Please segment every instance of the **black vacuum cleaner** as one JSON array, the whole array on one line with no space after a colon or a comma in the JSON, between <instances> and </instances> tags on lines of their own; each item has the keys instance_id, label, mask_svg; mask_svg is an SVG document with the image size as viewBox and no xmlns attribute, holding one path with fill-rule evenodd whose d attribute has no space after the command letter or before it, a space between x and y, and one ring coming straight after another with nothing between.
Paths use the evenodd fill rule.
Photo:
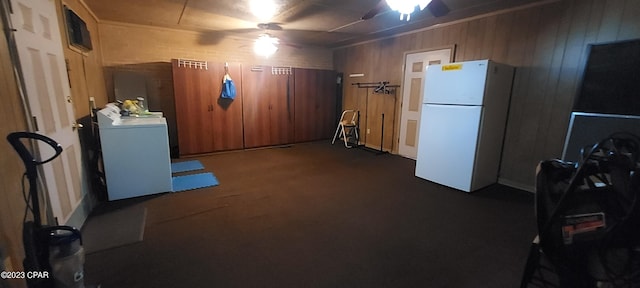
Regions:
<instances>
[{"instance_id":1,"label":"black vacuum cleaner","mask_svg":"<svg viewBox=\"0 0 640 288\"><path fill-rule=\"evenodd\" d=\"M84 287L83 280L83 273L84 253L82 247L81 233L76 228L69 226L47 226L42 223L37 187L37 166L50 162L61 154L63 149L57 142L46 136L30 132L15 132L8 135L7 139L19 155L25 166L26 170L24 175L28 178L29 188L29 194L25 195L26 207L23 229L23 241L25 252L25 258L23 262L24 271L40 277L26 277L28 287L46 288L53 287ZM46 160L36 159L23 142L40 141L45 143L53 148L55 154ZM27 214L30 210L34 220L27 221Z\"/></svg>"}]
</instances>

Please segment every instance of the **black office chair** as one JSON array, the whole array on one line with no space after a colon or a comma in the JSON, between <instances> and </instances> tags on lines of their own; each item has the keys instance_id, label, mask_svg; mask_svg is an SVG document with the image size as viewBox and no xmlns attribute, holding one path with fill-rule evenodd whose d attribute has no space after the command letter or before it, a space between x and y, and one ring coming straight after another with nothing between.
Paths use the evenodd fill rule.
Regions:
<instances>
[{"instance_id":1,"label":"black office chair","mask_svg":"<svg viewBox=\"0 0 640 288\"><path fill-rule=\"evenodd\" d=\"M640 287L640 212L640 137L628 134L614 134L588 149L579 163L565 162L558 160L543 161L538 166L536 178L536 214L538 225L538 236L533 240L520 287Z\"/></svg>"}]
</instances>

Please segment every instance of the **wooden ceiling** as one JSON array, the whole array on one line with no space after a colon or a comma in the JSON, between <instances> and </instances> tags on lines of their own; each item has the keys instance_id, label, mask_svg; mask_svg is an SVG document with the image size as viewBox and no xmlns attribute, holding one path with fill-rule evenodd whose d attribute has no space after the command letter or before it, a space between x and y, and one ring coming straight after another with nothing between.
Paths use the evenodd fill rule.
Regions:
<instances>
[{"instance_id":1,"label":"wooden ceiling","mask_svg":"<svg viewBox=\"0 0 640 288\"><path fill-rule=\"evenodd\" d=\"M442 0L451 10L446 16L435 17L426 9L412 15L410 21L401 20L397 12L389 10L385 3L383 12L368 20L361 20L362 16L376 6L380 0L274 0L278 6L276 16L267 21L261 21L250 12L248 0L110 0L84 0L101 21L112 21L196 31L212 41L230 36L254 39L260 34L266 32L292 45L334 48L452 21L536 2L543 2L543 0ZM277 23L280 29L258 29L258 23Z\"/></svg>"}]
</instances>

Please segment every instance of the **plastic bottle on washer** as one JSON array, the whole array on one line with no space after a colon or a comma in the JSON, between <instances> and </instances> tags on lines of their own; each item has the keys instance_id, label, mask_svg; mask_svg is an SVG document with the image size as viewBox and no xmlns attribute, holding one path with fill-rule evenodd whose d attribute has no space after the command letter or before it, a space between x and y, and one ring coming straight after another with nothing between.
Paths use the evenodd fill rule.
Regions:
<instances>
[{"instance_id":1,"label":"plastic bottle on washer","mask_svg":"<svg viewBox=\"0 0 640 288\"><path fill-rule=\"evenodd\" d=\"M144 98L142 97L137 97L138 103L137 102L138 108L138 113L139 115L143 115L147 113L148 111L145 106L144 103Z\"/></svg>"}]
</instances>

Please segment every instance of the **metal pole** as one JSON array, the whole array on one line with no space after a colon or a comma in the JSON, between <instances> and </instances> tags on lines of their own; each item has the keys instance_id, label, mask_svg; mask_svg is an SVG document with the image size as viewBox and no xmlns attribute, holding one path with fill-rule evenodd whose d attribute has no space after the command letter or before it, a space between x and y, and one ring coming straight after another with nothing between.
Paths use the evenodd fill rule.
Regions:
<instances>
[{"instance_id":1,"label":"metal pole","mask_svg":"<svg viewBox=\"0 0 640 288\"><path fill-rule=\"evenodd\" d=\"M381 139L380 152L382 153L384 152L383 149L384 131L384 120L385 116L383 112L382 114L382 119L381 130L382 128L381 133Z\"/></svg>"}]
</instances>

